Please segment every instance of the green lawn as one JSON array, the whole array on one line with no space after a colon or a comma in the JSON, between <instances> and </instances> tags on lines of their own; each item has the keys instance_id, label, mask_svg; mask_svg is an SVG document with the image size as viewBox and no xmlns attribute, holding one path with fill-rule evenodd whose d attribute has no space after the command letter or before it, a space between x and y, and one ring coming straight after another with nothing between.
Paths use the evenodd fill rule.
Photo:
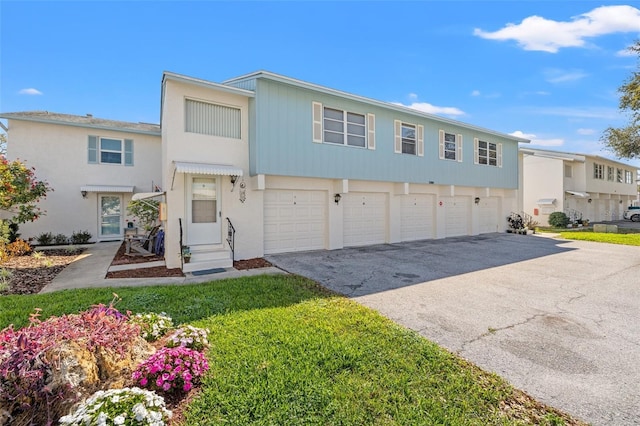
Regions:
<instances>
[{"instance_id":1,"label":"green lawn","mask_svg":"<svg viewBox=\"0 0 640 426\"><path fill-rule=\"evenodd\" d=\"M600 233L580 231L563 231L559 233L561 237L566 239L577 240L600 242L627 245L640 246L640 233Z\"/></svg>"},{"instance_id":2,"label":"green lawn","mask_svg":"<svg viewBox=\"0 0 640 426\"><path fill-rule=\"evenodd\" d=\"M347 299L324 292L311 281L295 276L262 276L212 282L198 285L121 288L116 290L122 301L117 306L120 310L166 312L178 323L188 323L209 329L211 345L208 355L211 368L199 394L190 404L185 415L185 425L405 425L572 424L567 417L528 398L498 377L483 371L412 332L399 326L375 312ZM29 313L36 307L43 308L43 317L80 311L98 302L109 303L111 289L89 289L30 296L0 296L0 328L12 323L24 325Z\"/></svg>"}]
</instances>

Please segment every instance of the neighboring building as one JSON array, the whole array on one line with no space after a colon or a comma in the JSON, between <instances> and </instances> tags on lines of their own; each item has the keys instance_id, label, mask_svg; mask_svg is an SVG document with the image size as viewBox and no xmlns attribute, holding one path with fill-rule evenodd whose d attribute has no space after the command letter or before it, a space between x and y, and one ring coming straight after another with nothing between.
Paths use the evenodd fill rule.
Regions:
<instances>
[{"instance_id":1,"label":"neighboring building","mask_svg":"<svg viewBox=\"0 0 640 426\"><path fill-rule=\"evenodd\" d=\"M9 159L18 159L35 168L36 178L48 181L53 190L38 205L47 213L35 222L21 225L20 232L23 238L36 237L44 232L61 233L69 236L75 231L89 231L96 241L123 239L123 224L126 219L126 206L134 191L152 191L155 184L161 185L160 163L161 153L160 129L158 125L98 119L91 116L78 116L43 111L0 114L0 118L9 119L7 153Z\"/></svg>"},{"instance_id":2,"label":"neighboring building","mask_svg":"<svg viewBox=\"0 0 640 426\"><path fill-rule=\"evenodd\" d=\"M23 145L18 153L10 149L9 156L23 158L38 169L38 176L48 180L57 190L47 198L48 216L32 229L65 232L80 228L76 217L63 213L79 206L82 185L125 186L136 192L150 192L159 181L162 193L167 267L181 267L180 244L191 247L192 262L184 265L185 271L232 265L229 240L233 241L235 259L247 259L273 253L325 249L505 231L507 215L519 208L519 170L518 143L528 140L266 72L257 72L218 84L165 71L162 82L160 135L157 126L148 128L148 133L135 133L133 124L122 124L119 134L117 128L93 128L90 123L53 125L24 119L30 113L4 114L0 117L9 119L9 145ZM91 136L116 138L121 141L120 155L126 157L126 140L133 139L135 166L119 166L86 164L91 155ZM36 152L56 132L58 140L74 126L78 126L73 159L53 151L43 158ZM96 200L92 219L83 211L85 229L92 220L94 229L100 229L105 221ZM120 236L126 219L122 210L109 221ZM14 132L14 128L28 128L42 125L48 126L46 133ZM81 171L68 178L60 176L77 167ZM99 199L104 188L90 188ZM31 236L33 230L25 225L22 235ZM60 195L66 200L58 204L54 200ZM229 238L232 224L235 229L234 239ZM126 205L129 192L120 201Z\"/></svg>"},{"instance_id":3,"label":"neighboring building","mask_svg":"<svg viewBox=\"0 0 640 426\"><path fill-rule=\"evenodd\" d=\"M592 222L616 220L621 219L624 211L637 197L636 177L638 172L637 168L626 164L597 156L527 148L521 148L523 159L523 211L531 216L542 225L547 225L549 216L553 211L565 212L572 220L587 219Z\"/></svg>"}]
</instances>

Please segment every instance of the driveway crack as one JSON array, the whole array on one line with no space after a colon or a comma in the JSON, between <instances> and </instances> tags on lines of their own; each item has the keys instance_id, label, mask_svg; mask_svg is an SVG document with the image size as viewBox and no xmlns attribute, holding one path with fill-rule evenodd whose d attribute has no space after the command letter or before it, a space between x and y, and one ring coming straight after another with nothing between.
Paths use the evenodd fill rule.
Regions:
<instances>
[{"instance_id":1,"label":"driveway crack","mask_svg":"<svg viewBox=\"0 0 640 426\"><path fill-rule=\"evenodd\" d=\"M488 331L472 339L462 343L461 348L457 352L457 354L461 354L466 350L467 346L472 344L488 336L496 334L498 332L515 328L526 324L540 317L543 317L547 315L546 313L539 313L531 316L519 322L502 327L498 328L492 328L490 327Z\"/></svg>"}]
</instances>

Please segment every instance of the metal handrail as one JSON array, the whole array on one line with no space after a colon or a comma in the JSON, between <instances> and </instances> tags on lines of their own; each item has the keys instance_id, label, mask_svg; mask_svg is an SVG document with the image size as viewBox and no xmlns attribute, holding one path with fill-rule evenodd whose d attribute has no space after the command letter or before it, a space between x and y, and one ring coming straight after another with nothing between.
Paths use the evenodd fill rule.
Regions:
<instances>
[{"instance_id":1,"label":"metal handrail","mask_svg":"<svg viewBox=\"0 0 640 426\"><path fill-rule=\"evenodd\" d=\"M235 232L236 232L235 228L229 218L228 217L226 218L228 225L226 242L228 243L232 253L232 262L236 261L235 260L235 252L234 248L235 244Z\"/></svg>"}]
</instances>

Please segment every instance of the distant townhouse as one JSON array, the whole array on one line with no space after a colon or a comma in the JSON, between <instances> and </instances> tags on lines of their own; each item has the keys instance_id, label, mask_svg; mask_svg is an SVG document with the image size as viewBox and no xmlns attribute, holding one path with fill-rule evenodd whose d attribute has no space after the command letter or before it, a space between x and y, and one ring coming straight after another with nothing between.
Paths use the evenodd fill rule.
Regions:
<instances>
[{"instance_id":1,"label":"distant townhouse","mask_svg":"<svg viewBox=\"0 0 640 426\"><path fill-rule=\"evenodd\" d=\"M622 219L623 211L636 200L638 195L636 177L639 169L627 164L592 155L526 148L521 148L523 159L523 210L542 225L547 225L550 213L557 211L566 213L572 220L607 221Z\"/></svg>"}]
</instances>

